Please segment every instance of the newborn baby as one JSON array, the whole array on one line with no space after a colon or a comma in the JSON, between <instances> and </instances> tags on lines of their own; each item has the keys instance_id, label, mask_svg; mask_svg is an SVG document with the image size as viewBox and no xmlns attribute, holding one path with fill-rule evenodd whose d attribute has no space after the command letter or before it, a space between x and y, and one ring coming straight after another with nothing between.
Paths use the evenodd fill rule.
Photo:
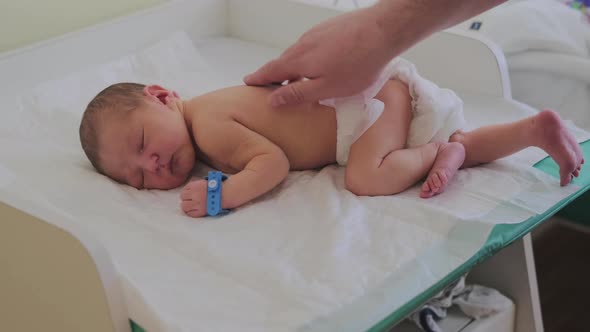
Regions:
<instances>
[{"instance_id":1,"label":"newborn baby","mask_svg":"<svg viewBox=\"0 0 590 332\"><path fill-rule=\"evenodd\" d=\"M412 186L425 177L420 196L426 198L443 192L459 168L469 167L496 160L533 145L544 150L559 164L561 185L566 185L579 173L583 158L579 145L565 127L557 113L548 110L515 122L482 127L467 133L461 130L464 124L461 101L451 90L443 89L418 75L413 65L402 59L394 59L375 83L359 95L273 109L267 99L272 87L239 86L222 89L184 100L174 92L159 86L130 83L115 84L101 91L88 105L80 126L80 138L83 149L97 171L119 182L141 189L171 189L185 184L197 159L231 176L223 184L222 209L238 207L269 191L282 182L290 170L313 169L335 163L345 166L345 187L354 194L371 196L396 194ZM207 216L207 181L197 180L186 184L181 193L181 207L186 214L193 217Z\"/></svg>"}]
</instances>

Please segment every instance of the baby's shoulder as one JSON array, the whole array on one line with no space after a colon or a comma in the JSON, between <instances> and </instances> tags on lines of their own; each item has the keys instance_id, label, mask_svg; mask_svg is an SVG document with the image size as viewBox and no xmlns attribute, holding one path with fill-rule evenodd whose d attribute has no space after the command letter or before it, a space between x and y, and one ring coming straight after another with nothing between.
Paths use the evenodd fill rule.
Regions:
<instances>
[{"instance_id":1,"label":"baby's shoulder","mask_svg":"<svg viewBox=\"0 0 590 332\"><path fill-rule=\"evenodd\" d=\"M209 164L225 172L229 172L227 156L231 154L239 143L233 138L236 134L232 131L232 127L235 122L231 117L218 113L214 113L209 116L201 114L193 120L192 129L192 134L194 142L204 158Z\"/></svg>"},{"instance_id":2,"label":"baby's shoulder","mask_svg":"<svg viewBox=\"0 0 590 332\"><path fill-rule=\"evenodd\" d=\"M232 123L235 122L232 115L226 112L211 110L206 110L194 116L192 120L192 126L193 136L198 137L202 140L222 137L224 135L229 131Z\"/></svg>"}]
</instances>

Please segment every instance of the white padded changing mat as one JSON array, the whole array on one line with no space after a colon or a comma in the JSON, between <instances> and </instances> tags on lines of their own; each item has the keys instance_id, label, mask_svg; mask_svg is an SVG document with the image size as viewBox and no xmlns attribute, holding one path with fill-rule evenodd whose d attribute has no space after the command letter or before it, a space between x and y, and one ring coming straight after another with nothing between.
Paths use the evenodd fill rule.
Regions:
<instances>
[{"instance_id":1,"label":"white padded changing mat","mask_svg":"<svg viewBox=\"0 0 590 332\"><path fill-rule=\"evenodd\" d=\"M84 103L107 84L125 80L160 83L188 96L231 84L240 84L242 76L277 54L277 50L229 39L210 40L198 43L198 54L183 34L176 35L140 53L59 80L45 83L17 100L0 125L0 199L21 209L63 227L73 223L84 227L104 244L119 272L131 318L148 331L281 331L286 330L323 331L356 331L368 328L446 275L475 253L486 240L493 223L522 221L576 191L574 186L560 188L556 180L528 166L539 152L524 153L510 160L462 171L444 194L428 200L419 199L416 187L396 196L368 198L355 196L343 189L343 169L331 165L320 171L293 172L281 186L256 201L222 218L196 220L183 216L179 208L179 189L168 191L140 191L117 184L94 172L79 147L77 130ZM466 98L467 120L474 124L509 120L527 115L525 109L506 102ZM477 114L478 105L506 106L495 110L494 120Z\"/></svg>"}]
</instances>

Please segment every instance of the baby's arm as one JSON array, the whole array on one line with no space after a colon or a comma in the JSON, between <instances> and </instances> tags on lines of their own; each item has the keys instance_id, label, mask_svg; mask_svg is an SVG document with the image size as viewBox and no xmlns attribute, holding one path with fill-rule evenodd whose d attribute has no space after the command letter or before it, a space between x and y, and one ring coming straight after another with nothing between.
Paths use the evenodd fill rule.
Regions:
<instances>
[{"instance_id":1,"label":"baby's arm","mask_svg":"<svg viewBox=\"0 0 590 332\"><path fill-rule=\"evenodd\" d=\"M242 205L269 191L279 184L287 175L290 167L288 159L280 148L266 138L235 121L228 120L208 127L215 128L210 134L219 139L209 139L200 147L211 159L223 161L231 168L241 170L224 182L222 186L222 209L231 209ZM192 217L201 217L207 215L206 204L207 184L205 180L198 180L187 184L181 194L182 208L185 213ZM208 134L201 132L201 136Z\"/></svg>"}]
</instances>

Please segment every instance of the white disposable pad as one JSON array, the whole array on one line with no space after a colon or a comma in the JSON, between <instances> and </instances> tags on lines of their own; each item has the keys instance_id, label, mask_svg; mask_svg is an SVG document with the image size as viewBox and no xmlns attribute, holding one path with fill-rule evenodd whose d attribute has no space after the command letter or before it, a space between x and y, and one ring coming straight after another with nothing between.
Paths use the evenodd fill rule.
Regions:
<instances>
[{"instance_id":1,"label":"white disposable pad","mask_svg":"<svg viewBox=\"0 0 590 332\"><path fill-rule=\"evenodd\" d=\"M21 209L62 227L82 227L99 239L109 252L120 276L131 318L149 331L254 331L317 330L359 331L368 328L458 267L483 245L494 223L521 221L543 211L577 190L575 186L559 188L558 180L530 167L531 160L544 156L535 151L480 167L461 171L445 193L428 200L418 199L418 186L398 195L386 197L357 197L343 188L344 169L332 165L320 171L292 172L284 183L270 193L222 218L191 219L183 215L179 207L179 189L168 191L140 191L114 182L94 172L79 146L77 130L83 109L92 96L110 83L125 81L163 84L187 97L230 84L240 84L242 76L278 54L277 50L229 39L208 40L198 44L198 53L184 34L179 33L153 47L110 63L46 83L16 99L1 101L4 108L0 129L0 199ZM527 115L527 110L509 102L464 96L467 121L473 124L515 119Z\"/></svg>"}]
</instances>

